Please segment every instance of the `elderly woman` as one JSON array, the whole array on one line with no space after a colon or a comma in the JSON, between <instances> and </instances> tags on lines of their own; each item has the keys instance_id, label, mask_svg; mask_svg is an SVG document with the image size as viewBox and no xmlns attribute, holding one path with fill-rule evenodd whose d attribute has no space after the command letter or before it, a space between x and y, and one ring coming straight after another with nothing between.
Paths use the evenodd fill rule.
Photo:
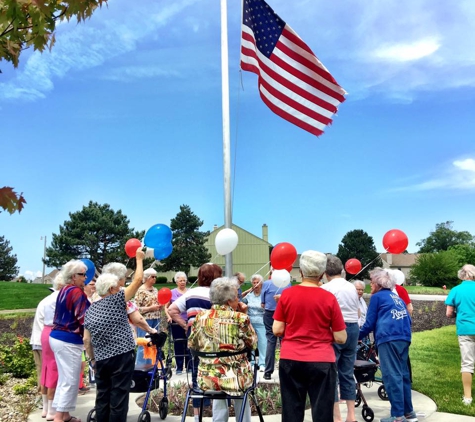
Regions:
<instances>
[{"instance_id":1,"label":"elderly woman","mask_svg":"<svg viewBox=\"0 0 475 422\"><path fill-rule=\"evenodd\" d=\"M302 253L300 259L301 284L283 291L274 314L273 333L282 338L279 368L279 373L282 401L282 422L300 422L304 420L306 396L309 396L311 405L313 422L333 422L333 405L337 381L336 356L332 343L344 344L347 338L342 312L335 296L318 286L326 270L327 258L325 254L311 250Z\"/></svg>"},{"instance_id":2,"label":"elderly woman","mask_svg":"<svg viewBox=\"0 0 475 422\"><path fill-rule=\"evenodd\" d=\"M466 406L471 405L472 401L472 379L474 370L475 350L475 270L475 265L465 264L458 272L458 278L463 282L451 290L445 303L447 305L446 312L447 317L451 318L456 317L456 329L461 355L461 373L464 395L462 401Z\"/></svg>"},{"instance_id":3,"label":"elderly woman","mask_svg":"<svg viewBox=\"0 0 475 422\"><path fill-rule=\"evenodd\" d=\"M265 362L267 346L266 332L263 319L264 317L264 309L261 305L261 294L263 281L263 277L259 274L254 274L251 278L252 287L244 292L242 295L242 301L248 305L248 313L253 327L258 337L259 365L261 373L265 371Z\"/></svg>"},{"instance_id":4,"label":"elderly woman","mask_svg":"<svg viewBox=\"0 0 475 422\"><path fill-rule=\"evenodd\" d=\"M141 315L145 318L148 325L153 328L158 329L160 322L160 312L162 305L158 303L158 291L154 286L156 282L157 273L153 268L149 268L143 272L143 284L139 289L134 299L135 304L138 308ZM139 346L137 352L136 365L142 365L152 363L151 360L145 359L143 355L144 352L143 347ZM137 337L145 337L146 332L139 327L137 329Z\"/></svg>"},{"instance_id":5,"label":"elderly woman","mask_svg":"<svg viewBox=\"0 0 475 422\"><path fill-rule=\"evenodd\" d=\"M53 326L54 317L57 299L60 290L64 285L63 276L63 272L58 272L53 282L53 292L44 299L44 327L41 334L42 356L42 365L40 375L40 383L42 387L42 393L46 395L46 408L45 405L45 398L43 395L43 414L48 422L54 419L55 410L52 406L58 379L58 370L54 354L50 346L49 339Z\"/></svg>"},{"instance_id":6,"label":"elderly woman","mask_svg":"<svg viewBox=\"0 0 475 422\"><path fill-rule=\"evenodd\" d=\"M363 280L356 280L352 283L355 287L358 294L359 308L360 312L359 314L358 323L359 327L362 327L366 321L367 305L363 297L364 291L366 286Z\"/></svg>"},{"instance_id":7,"label":"elderly woman","mask_svg":"<svg viewBox=\"0 0 475 422\"><path fill-rule=\"evenodd\" d=\"M107 422L126 422L129 400L129 393L134 369L135 351L135 341L130 327L126 308L128 302L138 290L142 281L144 252L139 248L136 253L136 269L133 281L127 288L121 289L119 278L115 274L105 273L98 277L96 284L96 290L102 299L93 303L86 313L85 322L84 344L92 366L95 370L97 390L95 406L96 410L96 421Z\"/></svg>"},{"instance_id":8,"label":"elderly woman","mask_svg":"<svg viewBox=\"0 0 475 422\"><path fill-rule=\"evenodd\" d=\"M377 267L370 273L371 283L371 299L366 317L366 321L360 331L359 338L361 339L367 336L370 332L374 332L375 341L378 348L381 368L383 375L383 380L391 405L391 417L382 418L381 422L405 421L416 422L417 418L412 405L411 384L408 363L408 354L411 341L411 319L405 304L396 293L392 292L395 281L386 270Z\"/></svg>"},{"instance_id":9,"label":"elderly woman","mask_svg":"<svg viewBox=\"0 0 475 422\"><path fill-rule=\"evenodd\" d=\"M190 334L190 328L197 314L202 310L207 310L211 308L210 295L209 297L210 289L209 288L213 280L222 276L222 270L219 265L208 263L201 266L198 271L198 280L197 278L198 287L189 290L169 306L168 313L172 320L180 326ZM192 378L193 386L197 388L197 379L199 359L194 357L192 368ZM193 399L193 403L195 420L198 421L199 417L199 409L200 403L199 399ZM186 321L181 315L186 311Z\"/></svg>"},{"instance_id":10,"label":"elderly woman","mask_svg":"<svg viewBox=\"0 0 475 422\"><path fill-rule=\"evenodd\" d=\"M246 310L246 305L239 302L238 291L239 285L236 279L231 279L224 277L213 281L210 288L210 300L213 305L210 310L200 312L196 317L193 323L188 343L189 348L201 352L235 352L256 348L257 337L248 316L240 310ZM247 359L247 353L240 354L226 357L200 358L198 384L202 390L223 391L230 395L240 395L253 384L253 376L250 364ZM223 400L213 400L213 421L226 422L229 416L227 402ZM242 408L242 399L234 401L237 420ZM251 420L249 403L247 403L243 420L247 422Z\"/></svg>"},{"instance_id":11,"label":"elderly woman","mask_svg":"<svg viewBox=\"0 0 475 422\"><path fill-rule=\"evenodd\" d=\"M184 365L185 363L185 371L188 367L190 358L188 350L186 346L187 338L185 329L176 323L172 323L171 327L174 343L174 347L176 367L176 374L178 375L182 374ZM172 322L172 319L168 312L169 306L189 290L187 288L187 275L183 272L179 271L174 275L174 280L177 285L177 287L171 290L172 296L170 302L166 303L165 310L168 318L168 322ZM181 313L181 318L186 321L187 317L186 311Z\"/></svg>"},{"instance_id":12,"label":"elderly woman","mask_svg":"<svg viewBox=\"0 0 475 422\"><path fill-rule=\"evenodd\" d=\"M74 410L76 406L81 368L81 356L83 349L84 316L90 304L83 290L86 277L87 268L83 261L73 260L64 265L62 269L64 286L60 291L56 303L53 325L49 340L51 348L54 353L58 370L58 381L53 402L53 406L56 410L54 422L70 421L77 422L78 419L70 415L70 411Z\"/></svg>"}]
</instances>

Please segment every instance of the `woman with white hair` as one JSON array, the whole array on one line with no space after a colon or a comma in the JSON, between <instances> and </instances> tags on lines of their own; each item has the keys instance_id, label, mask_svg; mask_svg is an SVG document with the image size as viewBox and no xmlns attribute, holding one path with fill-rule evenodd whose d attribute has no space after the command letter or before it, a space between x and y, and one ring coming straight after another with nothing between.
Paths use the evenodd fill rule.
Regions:
<instances>
[{"instance_id":1,"label":"woman with white hair","mask_svg":"<svg viewBox=\"0 0 475 422\"><path fill-rule=\"evenodd\" d=\"M177 323L173 323L168 311L169 306L189 290L187 288L187 275L183 272L179 271L174 275L174 280L177 285L177 287L171 290L172 296L170 301L165 306L165 310L168 320L171 324L171 328L174 344L174 348L176 368L176 374L178 375L182 374L184 368L188 371L188 365L191 357L187 348L187 339L186 330ZM187 314L186 311L181 312L181 318L185 321L187 321ZM190 372L191 368L189 368Z\"/></svg>"},{"instance_id":2,"label":"woman with white hair","mask_svg":"<svg viewBox=\"0 0 475 422\"><path fill-rule=\"evenodd\" d=\"M52 331L49 338L50 346L54 353L58 370L58 380L52 407L56 409L54 422L70 421L77 422L78 419L70 415L70 411L75 410L77 400L81 371L81 356L83 349L84 317L90 303L83 290L86 277L87 266L80 260L71 260L62 267L63 281L65 285L60 291L57 298Z\"/></svg>"},{"instance_id":3,"label":"woman with white hair","mask_svg":"<svg viewBox=\"0 0 475 422\"><path fill-rule=\"evenodd\" d=\"M159 329L160 323L160 312L162 305L158 303L158 291L154 286L156 282L157 272L153 268L149 268L143 272L143 278L142 283L134 299L135 305L137 306L140 313L145 319L150 328ZM144 358L144 350L142 346L139 346L137 350L136 365L150 364L152 361ZM137 329L137 337L145 337L146 332L139 327Z\"/></svg>"},{"instance_id":4,"label":"woman with white hair","mask_svg":"<svg viewBox=\"0 0 475 422\"><path fill-rule=\"evenodd\" d=\"M336 298L333 294L319 287L320 282L326 270L327 258L325 254L311 250L302 253L300 259L300 272L302 280L300 284L283 291L274 314L273 333L282 339L279 367L279 373L282 402L282 422L300 422L304 421L306 398L309 395L313 422L333 422L333 408L337 379L336 356L333 346L334 342L341 344L346 343L347 335L343 316Z\"/></svg>"},{"instance_id":5,"label":"woman with white hair","mask_svg":"<svg viewBox=\"0 0 475 422\"><path fill-rule=\"evenodd\" d=\"M413 408L410 375L408 365L409 348L411 341L411 319L405 304L397 294L393 292L395 281L387 271L378 267L370 272L372 297L369 305L365 323L360 330L359 339L366 337L370 332L374 332L375 341L378 349L384 385L391 404L391 415L386 418L382 418L381 422L407 421L412 422L417 422L417 417Z\"/></svg>"},{"instance_id":6,"label":"woman with white hair","mask_svg":"<svg viewBox=\"0 0 475 422\"><path fill-rule=\"evenodd\" d=\"M362 327L366 321L367 305L363 297L365 288L366 285L365 285L364 281L360 280L355 280L353 283L355 287L358 294L359 308L360 312L359 314L358 323L359 327Z\"/></svg>"},{"instance_id":7,"label":"woman with white hair","mask_svg":"<svg viewBox=\"0 0 475 422\"><path fill-rule=\"evenodd\" d=\"M99 276L96 283L96 290L102 299L93 303L86 313L85 322L84 344L92 366L95 371L97 390L95 406L96 412L96 420L103 422L126 422L129 400L129 393L134 369L135 351L135 341L129 325L126 307L127 303L137 291L142 281L144 252L139 248L136 252L136 269L133 282L126 289L121 289L119 277L111 273L104 273Z\"/></svg>"},{"instance_id":8,"label":"woman with white hair","mask_svg":"<svg viewBox=\"0 0 475 422\"><path fill-rule=\"evenodd\" d=\"M259 365L260 371L264 373L267 345L266 332L263 317L264 319L264 309L261 305L261 294L263 282L263 277L259 274L255 274L251 276L251 281L252 287L244 292L242 295L242 301L248 305L248 313L253 327L258 337Z\"/></svg>"},{"instance_id":9,"label":"woman with white hair","mask_svg":"<svg viewBox=\"0 0 475 422\"><path fill-rule=\"evenodd\" d=\"M470 264L465 264L458 272L458 277L463 283L451 289L445 303L447 305L446 312L447 317L451 318L456 317L456 328L461 356L461 373L464 395L462 401L467 406L472 404L472 379L474 370L475 352L475 271L475 266Z\"/></svg>"}]
</instances>

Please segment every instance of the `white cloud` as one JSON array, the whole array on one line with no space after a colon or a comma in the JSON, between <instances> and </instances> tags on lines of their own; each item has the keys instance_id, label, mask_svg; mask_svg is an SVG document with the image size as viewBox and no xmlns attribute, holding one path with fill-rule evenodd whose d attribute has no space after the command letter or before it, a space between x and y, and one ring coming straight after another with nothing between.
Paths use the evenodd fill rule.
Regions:
<instances>
[{"instance_id":1,"label":"white cloud","mask_svg":"<svg viewBox=\"0 0 475 422\"><path fill-rule=\"evenodd\" d=\"M404 43L381 47L375 50L372 55L377 58L390 61L403 62L417 60L431 55L439 49L440 45L437 41L429 39L430 40L415 41L411 43Z\"/></svg>"},{"instance_id":2,"label":"white cloud","mask_svg":"<svg viewBox=\"0 0 475 422\"><path fill-rule=\"evenodd\" d=\"M34 277L34 273L32 271L28 270L26 272L25 270L24 277L28 280L32 280Z\"/></svg>"},{"instance_id":3,"label":"white cloud","mask_svg":"<svg viewBox=\"0 0 475 422\"><path fill-rule=\"evenodd\" d=\"M106 80L127 82L136 80L137 79L145 79L159 77L181 77L178 71L167 69L163 69L159 67L153 66L126 66L112 69L111 71L102 75L102 78Z\"/></svg>"}]
</instances>

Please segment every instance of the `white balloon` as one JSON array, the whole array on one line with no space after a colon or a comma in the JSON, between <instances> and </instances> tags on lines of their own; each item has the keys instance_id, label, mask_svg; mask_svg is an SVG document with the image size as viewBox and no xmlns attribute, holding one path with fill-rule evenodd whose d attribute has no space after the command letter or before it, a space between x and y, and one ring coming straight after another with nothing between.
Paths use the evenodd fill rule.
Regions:
<instances>
[{"instance_id":1,"label":"white balloon","mask_svg":"<svg viewBox=\"0 0 475 422\"><path fill-rule=\"evenodd\" d=\"M154 249L149 247L147 247L145 253L145 257L150 258L154 258Z\"/></svg>"},{"instance_id":2,"label":"white balloon","mask_svg":"<svg viewBox=\"0 0 475 422\"><path fill-rule=\"evenodd\" d=\"M225 255L232 252L236 247L238 243L238 235L233 229L225 228L220 231L217 235L215 240L215 244L217 252L221 255Z\"/></svg>"},{"instance_id":3,"label":"white balloon","mask_svg":"<svg viewBox=\"0 0 475 422\"><path fill-rule=\"evenodd\" d=\"M402 285L405 281L405 277L404 273L400 270L396 269L389 269L385 270L387 271L393 280L397 285Z\"/></svg>"},{"instance_id":4,"label":"white balloon","mask_svg":"<svg viewBox=\"0 0 475 422\"><path fill-rule=\"evenodd\" d=\"M287 270L283 269L284 270L273 270L272 274L271 279L274 285L279 288L282 288L286 286L290 283L290 278L291 280L290 274Z\"/></svg>"}]
</instances>

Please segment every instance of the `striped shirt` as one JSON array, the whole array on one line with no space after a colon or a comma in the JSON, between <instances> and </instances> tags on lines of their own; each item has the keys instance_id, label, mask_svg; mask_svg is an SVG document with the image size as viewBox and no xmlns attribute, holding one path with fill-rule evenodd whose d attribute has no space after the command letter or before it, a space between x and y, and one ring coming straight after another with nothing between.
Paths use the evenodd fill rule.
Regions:
<instances>
[{"instance_id":1,"label":"striped shirt","mask_svg":"<svg viewBox=\"0 0 475 422\"><path fill-rule=\"evenodd\" d=\"M181 313L186 312L188 321L188 327L192 327L191 326L196 316L199 312L203 310L207 310L211 308L211 303L209 297L209 287L200 286L189 290L174 302L178 308Z\"/></svg>"}]
</instances>

